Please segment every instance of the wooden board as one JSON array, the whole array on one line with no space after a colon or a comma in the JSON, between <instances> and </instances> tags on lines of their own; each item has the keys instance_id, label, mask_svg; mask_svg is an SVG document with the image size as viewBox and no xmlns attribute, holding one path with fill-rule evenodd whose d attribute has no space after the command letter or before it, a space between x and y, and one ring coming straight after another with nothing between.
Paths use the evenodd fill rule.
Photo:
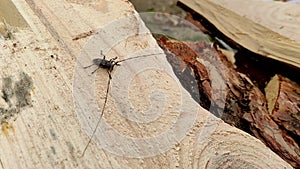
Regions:
<instances>
[{"instance_id":1,"label":"wooden board","mask_svg":"<svg viewBox=\"0 0 300 169\"><path fill-rule=\"evenodd\" d=\"M92 142L83 157L82 153L99 116L98 111L92 112L91 108L102 109L108 77L105 71L101 70L93 76L89 73L94 69L82 69L83 65L91 64L93 58L98 58L101 48L109 59L117 55L120 59L133 56L139 52L156 51L160 50L152 37L137 16L126 22L120 18L132 16L135 12L132 6L128 1L118 0L102 0L91 2L66 0L28 0L24 1L12 0L17 9L27 22L30 28L23 28L13 33L13 39L0 40L1 94L0 104L1 108L6 108L10 105L7 100L14 97L7 97L7 91L3 93L3 88L10 85L4 85L3 78L11 78L13 86L18 84L22 71L32 79L31 99L29 106L23 107L16 115L15 119L2 124L2 131L0 135L0 168L150 168L213 168L230 166L234 168L242 166L249 168L257 167L262 168L292 168L285 162L256 139L241 131L231 127L198 106L181 86L164 57L149 57L138 61L125 63L114 71L107 106L101 125ZM157 120L148 124L133 122L123 117L117 106L126 106L123 98L129 96L123 93L128 91L131 103L142 110L146 110L150 105L149 96L154 96L153 104L165 100L165 109ZM120 141L118 137L104 137L103 134L112 131L116 131L127 138L142 138L148 142L146 138L153 137L156 144L147 144L143 147L143 143ZM163 91L166 97L160 97L150 94L153 89L159 89ZM185 128L178 128L165 137L164 133L168 133L176 124ZM133 79L128 88L122 89L129 79ZM126 111L128 117L135 118L132 111ZM127 79L127 75L135 75ZM114 41L118 37L122 38Z\"/></svg>"},{"instance_id":2,"label":"wooden board","mask_svg":"<svg viewBox=\"0 0 300 169\"><path fill-rule=\"evenodd\" d=\"M266 2L261 0L247 1L236 0L228 1L216 0L212 1L216 3L227 9L233 11L241 16L245 17L271 30L299 43L300 43L300 29L299 31L300 23L300 15L299 4L293 4L275 1L271 2Z\"/></svg>"},{"instance_id":3,"label":"wooden board","mask_svg":"<svg viewBox=\"0 0 300 169\"><path fill-rule=\"evenodd\" d=\"M218 3L214 1L204 0L194 1L196 0L180 0L180 2L184 4L198 13L204 17L210 22L221 32L226 36L247 49L251 51L262 55L300 68L300 44L265 27L245 17L238 14L231 10L224 7ZM241 0L233 2L237 4L245 8L249 7L243 3L247 2ZM260 8L261 3L260 5L256 4L256 8ZM260 12L256 14L261 15ZM297 25L297 22L294 24Z\"/></svg>"}]
</instances>

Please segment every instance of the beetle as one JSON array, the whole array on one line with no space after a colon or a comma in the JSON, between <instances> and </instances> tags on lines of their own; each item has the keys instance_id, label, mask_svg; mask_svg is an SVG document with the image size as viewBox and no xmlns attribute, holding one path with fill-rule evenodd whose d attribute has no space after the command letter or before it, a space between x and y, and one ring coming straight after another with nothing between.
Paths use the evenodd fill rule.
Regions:
<instances>
[{"instance_id":1,"label":"beetle","mask_svg":"<svg viewBox=\"0 0 300 169\"><path fill-rule=\"evenodd\" d=\"M93 59L93 64L89 65L90 66L82 67L85 69L90 67L94 65L98 66L98 68L94 70L91 74L94 74L97 70L101 68L106 69L109 75L109 78L112 79L111 75L112 69L113 71L114 66L120 66L119 62L122 62L120 61L114 61L118 58L116 57L109 60L106 60L106 56L104 55L102 49L100 52L101 56L103 56L102 60L101 58L99 58Z\"/></svg>"},{"instance_id":2,"label":"beetle","mask_svg":"<svg viewBox=\"0 0 300 169\"><path fill-rule=\"evenodd\" d=\"M93 59L93 64L84 67L82 68L86 69L94 65L99 66L90 74L93 74L98 70L101 68L107 70L109 76L106 93L104 102L99 119L87 144L84 149L82 154L81 157L83 157L91 141L95 134L103 116L106 104L108 97L109 90L110 86L110 82L112 78L111 72L112 72L115 66L120 66L119 62L123 62L128 60L135 59L142 57L153 56L151 55L165 54L163 53L149 54L141 55L134 57L129 58L117 61L116 62L117 57L107 60L105 55L104 55L102 50L101 49L100 53L103 57L102 59L100 58Z\"/></svg>"}]
</instances>

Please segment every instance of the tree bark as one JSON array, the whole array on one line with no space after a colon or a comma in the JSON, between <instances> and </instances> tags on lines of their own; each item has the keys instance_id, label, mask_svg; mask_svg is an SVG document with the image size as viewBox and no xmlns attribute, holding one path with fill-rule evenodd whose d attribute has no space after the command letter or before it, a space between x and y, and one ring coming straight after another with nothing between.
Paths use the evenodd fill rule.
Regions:
<instances>
[{"instance_id":1,"label":"tree bark","mask_svg":"<svg viewBox=\"0 0 300 169\"><path fill-rule=\"evenodd\" d=\"M294 82L287 78L280 75L275 75L268 84L265 90L266 96L268 103L268 109L272 118L278 124L279 124L282 129L292 133L295 137L295 140L300 140L300 103L300 88L298 84Z\"/></svg>"},{"instance_id":2,"label":"tree bark","mask_svg":"<svg viewBox=\"0 0 300 169\"><path fill-rule=\"evenodd\" d=\"M165 38L161 38L157 40L161 47L184 61L185 65L182 70L181 66L175 66L174 69L178 68L177 72L185 72L183 71L188 65L193 73L194 80L195 78L198 83L199 91L199 98L204 98L209 99L204 102L196 100L201 105L215 115L231 125L253 134L267 145L274 151L290 163L295 167L298 167L300 153L296 137L292 137L287 131L280 129L280 125L273 120L267 109L267 103L264 94L243 74L237 72L232 65L222 53L209 45L208 43L200 42L195 44L191 43L185 43L173 40L168 40ZM227 84L226 93L225 106L221 99L215 99L214 96L220 96L221 91L215 90L210 84L215 81L219 82L223 81ZM212 64L222 76L212 76L212 72L208 76L207 69L211 71ZM198 56L202 59L203 64L195 58ZM184 80L183 83L189 82L192 80ZM207 61L205 66L203 66L204 60Z\"/></svg>"},{"instance_id":3,"label":"tree bark","mask_svg":"<svg viewBox=\"0 0 300 169\"><path fill-rule=\"evenodd\" d=\"M16 72L24 72L32 78L33 89L29 91L32 105L22 109L15 120L10 119L2 124L3 131L0 135L0 168L150 168L239 168L291 168L291 166L257 140L246 133L230 126L213 116L197 104L180 85L165 57L161 55L123 62L112 73L111 85L103 118L95 136L84 155L82 153L99 118L99 112L92 113L89 109L93 108L91 104L94 98L96 103L95 110L101 109L106 96L108 75L106 71L101 69L91 76L92 69L83 69L83 67L91 64L93 59L101 57L99 51L105 47L113 50L102 51L108 59L116 57L123 59L131 57L138 52L152 50L162 52L158 45L137 15L129 1L117 0L112 1L102 0L97 1L69 0L11 0L29 25L25 28L19 28L17 32L12 31L13 39L0 39L0 74L2 78L11 77L13 84L19 80ZM124 110L117 106L132 105L147 111L149 107L157 109L156 104L165 101L159 118L149 122L132 121L126 117L134 115L150 115L147 113L133 114L141 111ZM147 147L139 148L140 144L130 144L125 141L116 141L117 137L101 137L106 132L116 132L125 139L133 139L137 142L154 137L155 144L146 141L141 143ZM180 134L183 138L178 140L173 137L158 138L175 127L178 120L184 127L188 123L193 123L188 130L173 130L172 137ZM1 84L1 90L0 105L1 109L7 106L8 91L4 91ZM100 36L97 40L105 43L92 43L93 47L86 50L87 45L95 35ZM75 85L78 81L82 84L92 85L96 88L91 94L90 89ZM113 41L121 36L127 36L134 35L120 40L114 45L107 45L108 41ZM124 89L127 93L117 92L129 81L129 87ZM136 155L137 152L154 152L148 156ZM93 98L81 97L75 97L76 91ZM133 22L119 22L126 17L131 17ZM124 103L124 96L130 97L130 104ZM116 148L119 152L112 152L107 148ZM126 77L133 74L137 75L130 80ZM106 146L98 142L105 140ZM77 101L88 104L74 104ZM166 95L161 95L159 91L164 91ZM88 78L94 78L94 81L87 81ZM184 111L177 107L183 105ZM106 130L105 124L112 128ZM81 117L77 111L82 111ZM96 31L100 28L105 31ZM189 120L190 116L196 119Z\"/></svg>"}]
</instances>

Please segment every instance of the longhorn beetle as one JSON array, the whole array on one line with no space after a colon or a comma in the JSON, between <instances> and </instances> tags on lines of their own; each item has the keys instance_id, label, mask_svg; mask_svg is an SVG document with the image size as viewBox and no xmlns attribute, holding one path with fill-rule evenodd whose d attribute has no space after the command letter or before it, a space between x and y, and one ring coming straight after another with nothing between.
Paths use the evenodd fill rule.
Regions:
<instances>
[{"instance_id":1,"label":"longhorn beetle","mask_svg":"<svg viewBox=\"0 0 300 169\"><path fill-rule=\"evenodd\" d=\"M151 55L165 54L163 53L151 54L141 55L134 57L129 58L117 61L116 62L117 57L113 58L109 60L106 60L106 56L104 55L102 49L100 52L101 57L102 55L103 57L102 59L100 58L93 59L93 64L83 67L85 69L90 67L94 65L99 66L90 74L94 74L98 69L102 68L107 70L109 76L106 93L104 103L99 119L87 144L82 154L83 157L92 139L95 134L103 116L105 108L107 101L110 84L111 79L112 79L111 73L113 70L115 65L116 66L120 66L120 64L118 63L123 62L129 60L138 58L142 57L153 56Z\"/></svg>"}]
</instances>

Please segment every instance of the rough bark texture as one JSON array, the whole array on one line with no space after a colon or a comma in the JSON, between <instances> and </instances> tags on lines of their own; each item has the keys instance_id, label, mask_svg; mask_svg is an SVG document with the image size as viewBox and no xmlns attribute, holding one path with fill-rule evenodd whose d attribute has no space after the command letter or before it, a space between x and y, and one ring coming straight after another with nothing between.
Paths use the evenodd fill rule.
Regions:
<instances>
[{"instance_id":1,"label":"rough bark texture","mask_svg":"<svg viewBox=\"0 0 300 169\"><path fill-rule=\"evenodd\" d=\"M300 167L300 151L299 146L297 143L298 137L292 137L289 132L280 129L280 124L273 120L268 111L267 106L265 95L261 92L259 88L254 85L253 84L250 79L246 77L246 76L235 71L230 63L225 59L227 58L218 51L217 51L219 59L219 63L223 63L218 67L229 88L228 94L226 98L226 102L223 116L227 119L230 117L229 119L234 119L234 123L230 123L246 131L250 130L253 134L267 145L274 151L296 168ZM208 56L205 54L199 53L200 56ZM213 56L212 54L208 54L209 57ZM239 121L236 117L240 117ZM291 120L290 123L294 123ZM300 97L295 97L298 99ZM227 122L228 120L224 120Z\"/></svg>"},{"instance_id":2,"label":"rough bark texture","mask_svg":"<svg viewBox=\"0 0 300 169\"><path fill-rule=\"evenodd\" d=\"M198 86L207 92L199 92L200 98L205 97L209 99L210 103L204 106L212 113L223 120L227 123L253 134L267 145L274 151L294 166L298 168L299 158L299 147L296 141L296 139L291 136L285 131L280 129L280 125L275 122L271 117L267 109L267 103L264 94L252 83L250 79L243 74L236 72L232 65L220 51L203 42L194 44L192 43L185 43L173 40L167 40L161 37L158 41L161 47L171 52L183 60L187 65L191 65L190 67L195 74L202 74L206 69L211 70L211 65L213 65L218 71L221 76L218 77L205 75L205 81L209 87L203 89L203 83ZM223 104L222 99L214 99L214 96L219 96L222 91L214 90L211 86L212 81L223 81L227 84L226 93L225 107ZM194 58L198 56L209 63L205 65L208 68L194 66L197 62L202 65L197 59ZM197 81L201 81L198 76L193 76ZM182 72L181 69L176 71ZM187 59L190 55L191 59ZM207 93L211 93L208 96Z\"/></svg>"},{"instance_id":3,"label":"rough bark texture","mask_svg":"<svg viewBox=\"0 0 300 169\"><path fill-rule=\"evenodd\" d=\"M265 56L287 63L284 59L291 57L294 61L298 62L299 58L296 51L299 49L299 43L292 42L288 39L277 34L251 21L246 19L227 9L215 3L217 1L205 1L181 0L186 6L182 4L189 12L192 9L201 15L201 19L205 21L203 26L189 17L187 18L202 30L213 30L212 34L222 37L225 37L226 41L235 46L242 52L238 52L240 58L245 53L250 58ZM248 78L242 78L243 86L236 85L235 80L232 81L233 85L238 87L231 88L238 91L243 91L242 94L235 93L241 102L240 106L236 106L244 113L243 117L249 124L249 128L254 135L261 140L284 159L296 168L299 167L300 160L299 139L293 132L283 129L282 123L278 123L278 117L274 118L267 109L267 103L265 97L262 92L249 81ZM270 65L259 64L255 63L258 68L255 75L257 79L250 77L263 91L265 82L272 73L282 72L298 82L299 78L294 72L299 70L275 61ZM285 48L289 45L294 46L293 52L287 52L283 49L279 49L277 42L282 42L286 42ZM290 127L296 122L292 120L288 122ZM274 56L282 54L283 60ZM263 50L274 51L274 53L262 52ZM293 97L298 98L297 93L295 96L296 91L294 91ZM273 39L277 39L277 37L283 41L273 41ZM277 68L280 66L284 66L283 70ZM265 60L268 64L270 63L270 60ZM293 6L289 6L289 10L293 8ZM268 32L267 34L261 35L264 32ZM230 6L229 3L223 6ZM267 43L272 41L272 45ZM270 68L274 70L270 73ZM256 52L256 53L248 51L250 50ZM257 73L262 70L261 74ZM189 9L185 7L189 5ZM251 70L255 70L253 66ZM261 40L261 37L266 37ZM263 3L256 3L263 5ZM251 38L255 40L252 42ZM298 114L294 112L293 115ZM294 120L298 118L295 116ZM221 13L218 11L224 11ZM292 64L295 66L298 64ZM274 35L270 37L269 35ZM271 55L266 55L267 53ZM247 72L245 74L249 75Z\"/></svg>"},{"instance_id":4,"label":"rough bark texture","mask_svg":"<svg viewBox=\"0 0 300 169\"><path fill-rule=\"evenodd\" d=\"M287 78L280 75L275 75L268 84L265 90L266 96L268 103L268 109L272 118L276 123L280 125L281 129L291 133L295 138L298 142L299 145L300 141L300 88L298 84L294 82Z\"/></svg>"},{"instance_id":5,"label":"rough bark texture","mask_svg":"<svg viewBox=\"0 0 300 169\"><path fill-rule=\"evenodd\" d=\"M209 110L211 99L211 88L210 79L207 71L205 66L197 60L197 54L185 44L177 41L168 40L167 38L163 37L156 40L162 49L166 50L167 58L173 68L173 70L179 79L182 84L191 94L194 100L200 104L205 109Z\"/></svg>"},{"instance_id":6,"label":"rough bark texture","mask_svg":"<svg viewBox=\"0 0 300 169\"><path fill-rule=\"evenodd\" d=\"M249 113L245 114L244 118L246 118L251 124L251 130L255 136L265 143L269 147L280 156L296 168L299 168L300 160L300 151L299 146L297 143L296 138L294 138L286 131L281 129L279 124L276 123L272 118L267 109L267 106L265 96L260 92L258 88L253 88L253 92L247 97L251 101L249 105L250 108ZM260 95L255 95L254 92Z\"/></svg>"},{"instance_id":7,"label":"rough bark texture","mask_svg":"<svg viewBox=\"0 0 300 169\"><path fill-rule=\"evenodd\" d=\"M246 133L231 126L216 118L199 106L181 86L166 59L163 55L141 58L124 62L114 70L108 99L103 118L95 136L84 155L82 153L99 118L99 112L87 111L92 107L87 104L96 100L95 110L101 109L106 95L108 74L105 70L98 70L95 75L90 74L93 69L83 69L85 65L90 65L93 59L98 57L101 49L108 49L103 51L109 59L117 56L121 59L129 58L138 52L145 52L151 49L162 52L138 16L133 16L134 10L132 5L126 0L99 0L95 1L75 0L12 0L14 4L28 24L28 28L19 28L17 32L12 32L13 39L0 39L0 77L1 87L0 108L8 108L12 92L4 89L15 88L21 79L18 72L25 72L32 81L23 93L30 93L31 105L22 107L15 119L2 123L2 133L0 133L0 168L103 168L254 168L293 168L258 140ZM154 120L149 123L143 122L134 122L123 116L124 111L116 106L125 105L123 96L128 96L119 88L129 81L133 83L123 91L128 91L130 98L130 103L144 110L151 107L150 101L158 102L165 101L163 112ZM124 141L115 141L120 137L104 137L109 146L104 146L98 142L105 140L101 136L106 132L116 132L127 138L134 138L138 141L142 139L157 138L172 129L177 120L183 124L193 123L186 131L176 130L170 134L184 134L182 140L176 140L171 137L156 139L155 145L145 141L146 147L140 148L138 144L130 144ZM104 43L89 43L93 48L89 50L84 50L92 35L102 35L97 40ZM148 156L131 157L138 152L151 152L155 153ZM127 110L128 116L142 114L133 114L140 111ZM97 88L90 93L85 84ZM125 16L132 18L126 22L119 22ZM119 152L111 152L106 148L118 148ZM93 98L79 97L75 95L80 93ZM184 105L185 111L179 113L180 105ZM131 81L126 76L135 74ZM163 91L164 97L156 92ZM194 116L195 120L185 120ZM11 82L4 78L11 77ZM23 97L28 102L27 94ZM100 28L105 31L96 32ZM74 101L82 103L74 105ZM116 43L116 37L121 39ZM105 127L112 127L105 131ZM86 80L93 78L92 82ZM18 101L14 95L13 100ZM73 85L79 82L79 86Z\"/></svg>"},{"instance_id":8,"label":"rough bark texture","mask_svg":"<svg viewBox=\"0 0 300 169\"><path fill-rule=\"evenodd\" d=\"M254 86L246 81L234 71L229 62L227 62L226 57L209 45L208 43L200 42L196 44L188 43L172 40L168 40L164 38L160 38L158 41L159 45L164 49L171 52L175 61L174 55L184 62L185 66L181 69L178 65L174 68L175 72L184 72L185 69L191 69L193 78L198 82L198 93L200 100L195 100L202 106L218 117L222 118L227 123L244 130L248 129L249 124L247 124L243 118L245 101L243 99L243 95L248 92L248 89ZM222 90L212 89L211 82L212 80L226 83L227 88ZM221 76L213 76L212 70L214 66ZM204 61L202 64L197 58L198 56L208 62L203 67ZM183 80L183 83L188 83L185 85L190 85L190 80ZM222 99L222 94L222 93L226 93L226 98ZM210 74L209 76L206 69L210 70ZM215 98L218 96L221 98Z\"/></svg>"}]
</instances>

